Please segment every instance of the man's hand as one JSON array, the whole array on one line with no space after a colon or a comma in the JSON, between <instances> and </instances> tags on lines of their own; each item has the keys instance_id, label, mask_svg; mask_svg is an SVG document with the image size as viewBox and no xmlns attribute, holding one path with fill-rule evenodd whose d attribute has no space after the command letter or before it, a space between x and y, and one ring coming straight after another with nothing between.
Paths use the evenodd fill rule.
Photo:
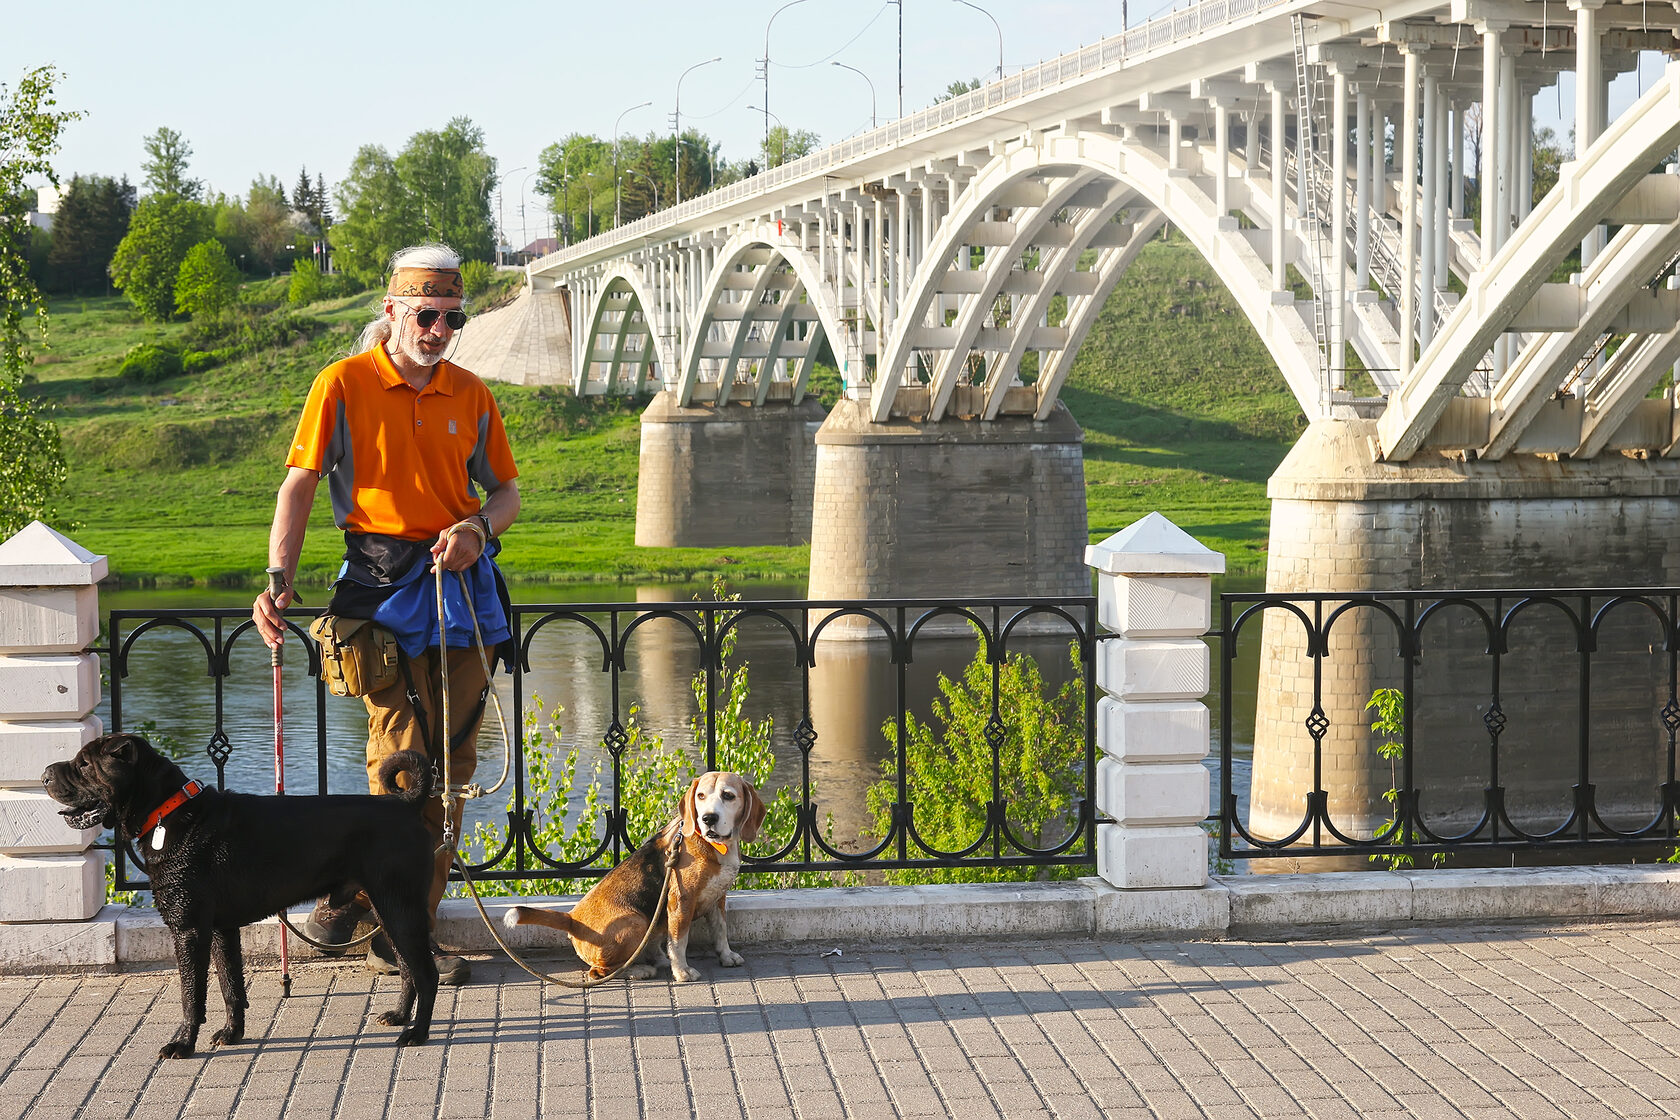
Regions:
<instances>
[{"instance_id":1,"label":"man's hand","mask_svg":"<svg viewBox=\"0 0 1680 1120\"><path fill-rule=\"evenodd\" d=\"M255 600L252 614L253 622L266 643L272 648L281 646L286 629L282 611L291 604L295 596L292 588L288 587L277 598L271 597L269 589L264 589Z\"/></svg>"},{"instance_id":2,"label":"man's hand","mask_svg":"<svg viewBox=\"0 0 1680 1120\"><path fill-rule=\"evenodd\" d=\"M472 566L483 553L483 545L477 525L472 522L460 522L443 531L431 548L434 564L441 571L463 571Z\"/></svg>"}]
</instances>

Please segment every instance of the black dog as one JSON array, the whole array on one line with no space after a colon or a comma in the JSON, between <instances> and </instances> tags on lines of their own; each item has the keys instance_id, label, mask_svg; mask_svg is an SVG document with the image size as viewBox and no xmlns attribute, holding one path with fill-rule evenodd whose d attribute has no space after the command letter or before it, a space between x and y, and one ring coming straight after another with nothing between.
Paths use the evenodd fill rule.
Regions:
<instances>
[{"instance_id":1,"label":"black dog","mask_svg":"<svg viewBox=\"0 0 1680 1120\"><path fill-rule=\"evenodd\" d=\"M227 1013L227 1025L212 1036L212 1047L243 1040L246 1002L239 929L292 905L356 884L366 891L397 953L402 983L400 1008L378 1016L383 1025L405 1025L397 1044L416 1045L427 1041L439 976L429 949L427 898L432 875L432 844L418 809L431 789L430 764L417 752L400 752L384 762L379 779L394 798L359 795L270 797L233 794L199 786L140 736L124 734L101 737L85 745L71 761L50 765L42 779L49 796L70 807L60 812L74 828L113 827L121 840L141 841L157 909L173 936L182 991L184 1021L159 1057L191 1057L205 1016L209 963L214 959ZM397 774L407 773L408 789L397 787Z\"/></svg>"}]
</instances>

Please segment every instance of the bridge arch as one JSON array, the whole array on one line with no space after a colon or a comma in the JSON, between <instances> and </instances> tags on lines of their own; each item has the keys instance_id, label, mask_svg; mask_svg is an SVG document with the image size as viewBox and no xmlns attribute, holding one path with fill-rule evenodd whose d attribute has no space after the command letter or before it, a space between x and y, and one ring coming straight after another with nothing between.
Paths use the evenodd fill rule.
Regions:
<instances>
[{"instance_id":1,"label":"bridge arch","mask_svg":"<svg viewBox=\"0 0 1680 1120\"><path fill-rule=\"evenodd\" d=\"M993 210L1008 203L1023 184L1076 181L1084 185L1106 180L1144 201L1161 219L1175 223L1223 280L1268 349L1309 419L1323 415L1326 407L1315 339L1303 316L1292 304L1275 304L1269 267L1238 231L1222 220L1214 201L1192 177L1173 174L1166 157L1156 149L1106 133L1082 131L1016 144L982 168L958 197L912 277L899 320L906 327L893 333L878 368L872 390L872 416L883 423L892 415L894 397L904 383L912 352L924 346L928 334L908 324L925 323L936 297L943 293L953 261ZM1056 213L1051 203L1063 194L1047 185L1045 199L1027 223L1042 231ZM1076 255L1068 254L1060 276L1075 268ZM1007 352L1016 353L1029 344L1017 338ZM1054 397L1038 402L1041 414L1054 405ZM1016 333L1035 330L1033 323L1017 323ZM1120 272L1099 277L1111 288ZM1098 306L1088 300L1084 312L1094 315ZM1064 380L1068 354L1058 361ZM1128 265L1138 246L1123 254ZM947 385L936 385L930 403ZM1063 342L1073 340L1071 321Z\"/></svg>"},{"instance_id":2,"label":"bridge arch","mask_svg":"<svg viewBox=\"0 0 1680 1120\"><path fill-rule=\"evenodd\" d=\"M797 362L797 371L790 376L793 403L802 400L816 351L825 337L832 342L844 339L837 301L824 281L816 258L798 237L788 234L779 222L762 222L735 233L718 251L691 315L674 389L679 406L688 406L700 393L702 367L710 360L718 373L711 399L720 404L728 402L741 361L757 361L755 403L762 403L768 393L778 361ZM801 337L790 339L796 322L805 324ZM745 291L743 299L730 299L730 292Z\"/></svg>"},{"instance_id":3,"label":"bridge arch","mask_svg":"<svg viewBox=\"0 0 1680 1120\"><path fill-rule=\"evenodd\" d=\"M628 261L615 261L597 278L588 308L587 329L583 333L581 360L575 364L573 391L580 396L620 392L643 393L656 377L675 367L668 341L660 329L653 292L641 268Z\"/></svg>"}]
</instances>

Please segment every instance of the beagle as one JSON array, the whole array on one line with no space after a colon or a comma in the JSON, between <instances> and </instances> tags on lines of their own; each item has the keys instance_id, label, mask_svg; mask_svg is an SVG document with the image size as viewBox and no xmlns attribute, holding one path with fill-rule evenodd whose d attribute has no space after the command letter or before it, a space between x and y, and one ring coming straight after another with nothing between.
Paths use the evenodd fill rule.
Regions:
<instances>
[{"instance_id":1,"label":"beagle","mask_svg":"<svg viewBox=\"0 0 1680 1120\"><path fill-rule=\"evenodd\" d=\"M667 955L675 982L687 983L703 975L687 963L689 935L696 921L710 918L714 927L714 945L722 967L739 967L745 961L729 947L725 918L725 894L741 870L741 843L755 840L765 815L765 807L755 788L738 773L711 771L692 781L682 800L680 815L597 883L568 913L516 905L505 913L504 925L538 924L564 931L592 977L603 977L625 963L645 937L665 881L667 855L673 845L681 845L674 883L666 899L664 953L659 952L659 938L649 938L647 951L623 972L634 979L649 978Z\"/></svg>"}]
</instances>

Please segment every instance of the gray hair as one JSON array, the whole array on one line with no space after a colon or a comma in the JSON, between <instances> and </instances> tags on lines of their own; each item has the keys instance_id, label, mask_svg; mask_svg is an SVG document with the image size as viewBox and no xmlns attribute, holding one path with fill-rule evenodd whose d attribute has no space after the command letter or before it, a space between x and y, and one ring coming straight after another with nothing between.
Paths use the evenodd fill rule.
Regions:
<instances>
[{"instance_id":1,"label":"gray hair","mask_svg":"<svg viewBox=\"0 0 1680 1120\"><path fill-rule=\"evenodd\" d=\"M399 250L390 259L387 273L391 273L401 266L430 269L455 269L460 267L462 257L447 245L440 243L424 243ZM393 322L384 315L382 310L363 328L355 347L355 353L364 353L382 344L390 338L393 330Z\"/></svg>"}]
</instances>

